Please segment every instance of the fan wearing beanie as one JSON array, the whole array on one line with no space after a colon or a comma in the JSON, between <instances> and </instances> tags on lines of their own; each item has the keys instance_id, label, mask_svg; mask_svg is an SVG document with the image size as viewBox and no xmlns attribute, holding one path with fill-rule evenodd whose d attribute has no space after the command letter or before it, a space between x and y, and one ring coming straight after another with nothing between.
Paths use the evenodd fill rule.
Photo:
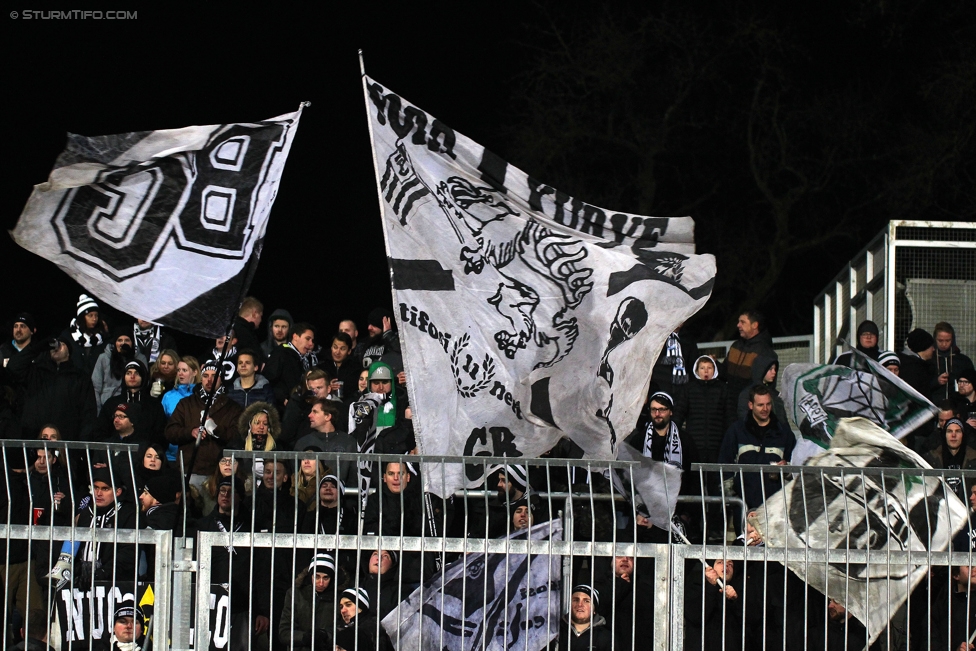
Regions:
<instances>
[{"instance_id":1,"label":"fan wearing beanie","mask_svg":"<svg viewBox=\"0 0 976 651\"><path fill-rule=\"evenodd\" d=\"M71 321L68 327L59 338L70 343L71 351L71 358L76 367L90 375L94 372L98 358L102 353L108 337L108 327L100 315L98 303L86 294L81 294L76 305L76 315Z\"/></svg>"},{"instance_id":2,"label":"fan wearing beanie","mask_svg":"<svg viewBox=\"0 0 976 651\"><path fill-rule=\"evenodd\" d=\"M935 388L937 380L936 366L934 361L935 351L935 345L934 338L926 331L920 328L911 331L905 339L905 348L898 354L901 359L900 372L900 378L920 393L926 396Z\"/></svg>"},{"instance_id":3,"label":"fan wearing beanie","mask_svg":"<svg viewBox=\"0 0 976 651\"><path fill-rule=\"evenodd\" d=\"M380 641L376 637L377 621L372 611L369 596L364 588L348 588L341 593L339 601L339 611L340 615L336 635L336 648L345 651L371 651L390 648L388 638ZM385 633L381 627L381 634L386 637Z\"/></svg>"},{"instance_id":4,"label":"fan wearing beanie","mask_svg":"<svg viewBox=\"0 0 976 651\"><path fill-rule=\"evenodd\" d=\"M336 581L336 565L332 553L318 552L312 559L311 563L298 574L294 586L285 593L284 606L278 625L278 636L285 648L293 648L297 651L310 651L314 648L331 648L331 639L336 613L335 603L337 594L342 591Z\"/></svg>"},{"instance_id":5,"label":"fan wearing beanie","mask_svg":"<svg viewBox=\"0 0 976 651\"><path fill-rule=\"evenodd\" d=\"M878 361L883 351L879 348L879 342L880 332L876 323L866 319L859 324L856 333L856 349L874 361ZM833 364L854 368L855 356L852 351L846 351L835 358Z\"/></svg>"}]
</instances>

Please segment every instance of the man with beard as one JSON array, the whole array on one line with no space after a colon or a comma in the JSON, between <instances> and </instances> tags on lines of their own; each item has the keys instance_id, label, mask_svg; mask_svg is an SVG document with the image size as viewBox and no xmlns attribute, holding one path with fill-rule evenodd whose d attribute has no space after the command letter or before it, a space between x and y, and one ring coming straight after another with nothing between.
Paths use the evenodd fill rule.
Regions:
<instances>
[{"instance_id":1,"label":"man with beard","mask_svg":"<svg viewBox=\"0 0 976 651\"><path fill-rule=\"evenodd\" d=\"M790 459L797 440L787 424L779 422L773 410L773 400L770 390L763 384L750 389L749 412L744 419L735 421L726 433L719 454L718 463L754 464L758 466L786 465ZM762 478L759 472L745 472L738 485L749 509L759 508L769 495L779 490L782 479L777 471ZM736 527L741 527L740 518L735 518Z\"/></svg>"},{"instance_id":2,"label":"man with beard","mask_svg":"<svg viewBox=\"0 0 976 651\"><path fill-rule=\"evenodd\" d=\"M312 432L309 422L309 415L313 402L320 398L324 399L328 397L330 389L330 384L328 376L321 368L315 368L305 374L303 383L291 391L289 399L284 409L282 419L282 432L281 445L287 449L294 449L298 440ZM341 425L336 429L341 429L343 421L337 421ZM337 408L341 403L336 402Z\"/></svg>"},{"instance_id":3,"label":"man with beard","mask_svg":"<svg viewBox=\"0 0 976 651\"><path fill-rule=\"evenodd\" d=\"M342 401L346 408L351 404L356 393L355 389L362 367L352 359L352 341L346 333L338 332L333 337L329 354L320 362L320 366L332 379L330 385L330 396Z\"/></svg>"},{"instance_id":4,"label":"man with beard","mask_svg":"<svg viewBox=\"0 0 976 651\"><path fill-rule=\"evenodd\" d=\"M306 372L313 369L318 363L314 350L316 333L314 327L307 323L297 323L292 329L291 342L274 348L262 372L272 386L279 409L285 407L292 389L300 384Z\"/></svg>"},{"instance_id":5,"label":"man with beard","mask_svg":"<svg viewBox=\"0 0 976 651\"><path fill-rule=\"evenodd\" d=\"M971 443L976 433L976 371L972 368L957 372L956 379L957 390L956 403L956 408L967 429L967 436Z\"/></svg>"},{"instance_id":6,"label":"man with beard","mask_svg":"<svg viewBox=\"0 0 976 651\"><path fill-rule=\"evenodd\" d=\"M165 430L165 438L169 443L178 445L187 472L191 473L190 484L200 491L203 483L216 469L222 455L223 448L237 436L237 420L242 411L241 407L226 397L219 382L216 362L210 359L201 367L201 383L192 394L179 402ZM207 402L213 400L207 421L201 426L201 417Z\"/></svg>"},{"instance_id":7,"label":"man with beard","mask_svg":"<svg viewBox=\"0 0 976 651\"><path fill-rule=\"evenodd\" d=\"M580 584L573 587L570 613L564 619L560 626L559 651L574 651L578 650L609 651L613 648L612 633L606 628L606 619L595 611L600 602L600 594L589 585Z\"/></svg>"},{"instance_id":8,"label":"man with beard","mask_svg":"<svg viewBox=\"0 0 976 651\"><path fill-rule=\"evenodd\" d=\"M34 319L32 315L26 312L20 312L14 318L12 322L12 340L0 344L0 365L6 367L9 359L14 356L24 351L31 343L32 338L36 331Z\"/></svg>"},{"instance_id":9,"label":"man with beard","mask_svg":"<svg viewBox=\"0 0 976 651\"><path fill-rule=\"evenodd\" d=\"M265 359L269 358L274 349L286 343L290 340L290 333L293 323L293 319L291 315L287 310L281 309L276 309L268 319L267 334L266 340L261 345L261 349L265 356Z\"/></svg>"},{"instance_id":10,"label":"man with beard","mask_svg":"<svg viewBox=\"0 0 976 651\"><path fill-rule=\"evenodd\" d=\"M110 438L115 433L114 418L118 406L125 403L129 409L127 413L139 435L154 443L162 443L166 420L160 399L152 396L150 392L149 372L144 363L138 359L125 364L120 394L107 399L102 407L98 420L99 431L103 440Z\"/></svg>"},{"instance_id":11,"label":"man with beard","mask_svg":"<svg viewBox=\"0 0 976 651\"><path fill-rule=\"evenodd\" d=\"M644 456L673 466L683 470L680 494L685 495L696 494L700 492L697 473L689 472L692 463L698 462L698 451L693 440L682 432L672 418L673 402L671 396L663 392L656 392L649 397L646 411L642 413L634 432L624 441ZM646 538L645 542L667 542L671 534L653 526L646 513L638 512L636 516L636 523L644 529L638 530L639 536ZM679 509L676 513L676 523L683 527L693 520L694 512L690 508L685 511ZM701 528L697 518L695 530Z\"/></svg>"},{"instance_id":12,"label":"man with beard","mask_svg":"<svg viewBox=\"0 0 976 651\"><path fill-rule=\"evenodd\" d=\"M225 584L229 593L231 620L229 649L267 648L270 623L270 572L266 569L271 567L269 548L244 546L238 544L231 548L224 546L213 546L211 560L211 581L214 586ZM252 511L242 508L241 503L245 493L244 483L241 479L231 476L221 478L218 484L216 505L211 513L199 521L198 530L202 532L267 533L271 524L255 516Z\"/></svg>"},{"instance_id":13,"label":"man with beard","mask_svg":"<svg viewBox=\"0 0 976 651\"><path fill-rule=\"evenodd\" d=\"M362 364L364 369L369 369L373 363L380 361L388 354L401 352L399 340L396 332L393 328L393 314L385 308L376 308L369 313L367 321L367 327L369 338L364 344L364 349L362 355Z\"/></svg>"}]
</instances>

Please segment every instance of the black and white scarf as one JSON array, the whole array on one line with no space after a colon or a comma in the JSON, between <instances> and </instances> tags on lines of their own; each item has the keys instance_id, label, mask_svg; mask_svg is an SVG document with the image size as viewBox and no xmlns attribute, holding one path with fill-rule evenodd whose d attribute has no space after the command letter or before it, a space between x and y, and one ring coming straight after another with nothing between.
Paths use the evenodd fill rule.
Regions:
<instances>
[{"instance_id":1,"label":"black and white scarf","mask_svg":"<svg viewBox=\"0 0 976 651\"><path fill-rule=\"evenodd\" d=\"M119 506L117 502L108 510L104 514L99 514L96 507L92 501L89 507L92 517L91 528L105 529L112 528ZM86 541L82 543L80 550L80 558L85 561L92 562L96 561L99 557L101 542Z\"/></svg>"},{"instance_id":2,"label":"black and white scarf","mask_svg":"<svg viewBox=\"0 0 976 651\"><path fill-rule=\"evenodd\" d=\"M663 361L665 365L672 366L672 384L677 385L688 383L688 377L679 338L677 332L672 332L667 339L665 356Z\"/></svg>"},{"instance_id":3,"label":"black and white scarf","mask_svg":"<svg viewBox=\"0 0 976 651\"><path fill-rule=\"evenodd\" d=\"M213 393L215 397L226 393L226 388L222 382L218 387L215 392L208 392L204 390L202 381L197 387L196 391L201 400L207 402L210 398Z\"/></svg>"},{"instance_id":4,"label":"black and white scarf","mask_svg":"<svg viewBox=\"0 0 976 651\"><path fill-rule=\"evenodd\" d=\"M672 421L669 426L669 428L666 438L664 456L664 462L679 468L683 468L683 451L679 433L678 426ZM654 438L656 434L654 427L653 422L649 422L645 435L643 451L643 455L648 458L652 458L652 451Z\"/></svg>"},{"instance_id":5,"label":"black and white scarf","mask_svg":"<svg viewBox=\"0 0 976 651\"><path fill-rule=\"evenodd\" d=\"M161 330L160 326L152 326L146 330L140 330L138 323L133 325L134 340L137 342L137 349L148 352L146 356L150 365L157 360L160 350Z\"/></svg>"},{"instance_id":6,"label":"black and white scarf","mask_svg":"<svg viewBox=\"0 0 976 651\"><path fill-rule=\"evenodd\" d=\"M105 342L102 333L96 331L91 333L86 332L82 327L78 325L77 319L72 319L70 323L69 330L70 335L73 341L79 345L88 348L101 345Z\"/></svg>"}]
</instances>

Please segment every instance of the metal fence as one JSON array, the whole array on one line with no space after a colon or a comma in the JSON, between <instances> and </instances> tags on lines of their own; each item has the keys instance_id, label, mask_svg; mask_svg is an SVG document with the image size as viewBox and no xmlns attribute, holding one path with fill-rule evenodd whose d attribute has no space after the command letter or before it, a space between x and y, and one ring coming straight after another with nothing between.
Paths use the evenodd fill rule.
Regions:
<instances>
[{"instance_id":1,"label":"metal fence","mask_svg":"<svg viewBox=\"0 0 976 651\"><path fill-rule=\"evenodd\" d=\"M34 450L57 454L73 467L65 495L78 512L96 481L87 467L111 454L111 485L125 491L139 485L129 446L3 441L7 493L0 539L5 545L3 586L6 617L35 591L42 595L42 621L55 648L74 649L104 646L119 604L128 598L152 612L147 625L155 649L336 649L383 649L543 649L553 636L571 637L577 625L593 634L594 649L813 649L865 647L871 633L888 649L956 648L976 630L976 601L969 596L974 534L962 499L976 494L976 472L859 468L829 469L785 466L695 465L681 477L680 496L661 483L655 499L675 498L680 534L650 525L656 505L642 503L637 489L651 480L637 464L566 459L459 458L229 451L231 479L216 484L215 509L194 525L189 504L181 498L180 526L196 535L175 538L172 532L80 525L50 526L34 521L54 505L51 476L39 481ZM74 574L57 590L44 576L61 540L103 544L102 573ZM453 492L431 480L452 464L462 464L470 477L487 477L485 485ZM112 569L127 544L143 561L122 576ZM22 574L15 541L29 541L26 563L42 567ZM355 481L344 491L338 477L345 463L356 463ZM260 458L266 470L246 488L243 467L254 469ZM749 509L750 484L765 499L765 509ZM19 480L27 487L27 501L18 500ZM43 541L51 547L44 556L32 546ZM592 594L575 590L580 583L593 587Z\"/></svg>"},{"instance_id":2,"label":"metal fence","mask_svg":"<svg viewBox=\"0 0 976 651\"><path fill-rule=\"evenodd\" d=\"M883 349L899 351L908 332L917 327L931 331L937 322L946 321L954 325L958 346L965 351L976 351L976 244L976 222L889 221L889 223L837 276L814 301L814 359L820 363L827 363L845 348L837 339L851 339L858 324L865 320L874 320L880 329L879 346Z\"/></svg>"},{"instance_id":3,"label":"metal fence","mask_svg":"<svg viewBox=\"0 0 976 651\"><path fill-rule=\"evenodd\" d=\"M773 348L777 355L781 369L793 363L809 363L813 361L813 349L814 337L810 335L774 337L772 341ZM699 343L699 353L713 356L718 361L723 361L727 355L729 350L736 340L725 340L721 341Z\"/></svg>"}]
</instances>

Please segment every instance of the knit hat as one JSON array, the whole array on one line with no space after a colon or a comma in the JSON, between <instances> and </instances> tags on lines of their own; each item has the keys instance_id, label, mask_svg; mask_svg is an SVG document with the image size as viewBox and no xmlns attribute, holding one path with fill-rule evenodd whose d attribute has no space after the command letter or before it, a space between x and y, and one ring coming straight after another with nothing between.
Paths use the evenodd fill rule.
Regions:
<instances>
[{"instance_id":1,"label":"knit hat","mask_svg":"<svg viewBox=\"0 0 976 651\"><path fill-rule=\"evenodd\" d=\"M105 468L92 468L90 474L91 481L92 485L97 482L102 482L109 486L114 486L111 473L107 467Z\"/></svg>"},{"instance_id":2,"label":"knit hat","mask_svg":"<svg viewBox=\"0 0 976 651\"><path fill-rule=\"evenodd\" d=\"M223 486L233 486L233 494L240 496L243 500L246 491L244 481L234 475L230 476L223 476L218 482L218 489Z\"/></svg>"},{"instance_id":3,"label":"knit hat","mask_svg":"<svg viewBox=\"0 0 976 651\"><path fill-rule=\"evenodd\" d=\"M497 464L489 467L486 474L489 475L495 472L500 471L507 472L508 481L521 490L525 491L527 487L527 471L525 466L519 465L505 465Z\"/></svg>"},{"instance_id":4,"label":"knit hat","mask_svg":"<svg viewBox=\"0 0 976 651\"><path fill-rule=\"evenodd\" d=\"M127 412L129 409L129 405L126 403L121 403L115 407L114 412L122 412L127 414Z\"/></svg>"},{"instance_id":5,"label":"knit hat","mask_svg":"<svg viewBox=\"0 0 976 651\"><path fill-rule=\"evenodd\" d=\"M337 488L340 496L344 495L345 489L343 483L339 480L337 476L333 474L326 474L322 479L319 484L320 489L325 482L329 482L334 484Z\"/></svg>"},{"instance_id":6,"label":"knit hat","mask_svg":"<svg viewBox=\"0 0 976 651\"><path fill-rule=\"evenodd\" d=\"M572 588L572 594L579 592L585 593L591 597L594 606L599 606L599 592L594 588L585 584L578 584Z\"/></svg>"},{"instance_id":7,"label":"knit hat","mask_svg":"<svg viewBox=\"0 0 976 651\"><path fill-rule=\"evenodd\" d=\"M906 346L913 352L918 353L929 349L934 346L934 338L925 330L919 328L910 332L906 339Z\"/></svg>"},{"instance_id":8,"label":"knit hat","mask_svg":"<svg viewBox=\"0 0 976 651\"><path fill-rule=\"evenodd\" d=\"M879 329L876 323L869 320L865 320L860 323L857 329L856 334L858 338L863 334L868 333L878 336L880 335Z\"/></svg>"},{"instance_id":9,"label":"knit hat","mask_svg":"<svg viewBox=\"0 0 976 651\"><path fill-rule=\"evenodd\" d=\"M965 369L955 372L955 380L963 379L967 380L972 384L976 384L976 369L972 368L965 368Z\"/></svg>"},{"instance_id":10,"label":"knit hat","mask_svg":"<svg viewBox=\"0 0 976 651\"><path fill-rule=\"evenodd\" d=\"M207 370L212 370L220 374L220 370L216 360L210 359L204 361L202 365L200 370L201 374Z\"/></svg>"},{"instance_id":11,"label":"knit hat","mask_svg":"<svg viewBox=\"0 0 976 651\"><path fill-rule=\"evenodd\" d=\"M146 491L155 499L162 504L174 503L178 493L182 492L182 483L178 477L170 474L163 474L150 478L146 483Z\"/></svg>"},{"instance_id":12,"label":"knit hat","mask_svg":"<svg viewBox=\"0 0 976 651\"><path fill-rule=\"evenodd\" d=\"M381 329L383 328L383 318L385 317L390 319L392 325L393 319L393 313L386 309L378 307L372 310L367 317L368 324Z\"/></svg>"},{"instance_id":13,"label":"knit hat","mask_svg":"<svg viewBox=\"0 0 976 651\"><path fill-rule=\"evenodd\" d=\"M25 312L21 312L16 315L12 321L12 324L23 323L27 326L29 330L33 331L36 329L36 325L34 317L29 313Z\"/></svg>"},{"instance_id":14,"label":"knit hat","mask_svg":"<svg viewBox=\"0 0 976 651\"><path fill-rule=\"evenodd\" d=\"M145 379L148 374L148 370L144 363L138 359L134 359L126 364L124 368L124 372L130 369L136 369L139 373L141 378Z\"/></svg>"},{"instance_id":15,"label":"knit hat","mask_svg":"<svg viewBox=\"0 0 976 651\"><path fill-rule=\"evenodd\" d=\"M134 621L137 620L144 625L145 621L145 617L141 610L131 601L125 601L120 604L118 608L116 608L114 616L114 621L117 621L122 618L127 617L132 617Z\"/></svg>"},{"instance_id":16,"label":"knit hat","mask_svg":"<svg viewBox=\"0 0 976 651\"><path fill-rule=\"evenodd\" d=\"M369 596L364 588L349 588L340 593L340 599L344 597L357 604L363 613L368 612L370 608Z\"/></svg>"},{"instance_id":17,"label":"knit hat","mask_svg":"<svg viewBox=\"0 0 976 651\"><path fill-rule=\"evenodd\" d=\"M335 562L332 555L325 553L318 553L313 558L308 568L310 573L316 573L321 572L331 576L329 577L335 579Z\"/></svg>"},{"instance_id":18,"label":"knit hat","mask_svg":"<svg viewBox=\"0 0 976 651\"><path fill-rule=\"evenodd\" d=\"M895 365L900 367L900 359L896 353L889 351L883 351L879 356L878 361L881 365L886 367L890 365Z\"/></svg>"},{"instance_id":19,"label":"knit hat","mask_svg":"<svg viewBox=\"0 0 976 651\"><path fill-rule=\"evenodd\" d=\"M662 391L658 391L651 395L648 402L656 401L666 406L669 410L673 409L674 401L670 394Z\"/></svg>"},{"instance_id":20,"label":"knit hat","mask_svg":"<svg viewBox=\"0 0 976 651\"><path fill-rule=\"evenodd\" d=\"M95 300L85 294L80 294L77 304L76 316L79 318L90 312L99 310L99 306Z\"/></svg>"}]
</instances>

